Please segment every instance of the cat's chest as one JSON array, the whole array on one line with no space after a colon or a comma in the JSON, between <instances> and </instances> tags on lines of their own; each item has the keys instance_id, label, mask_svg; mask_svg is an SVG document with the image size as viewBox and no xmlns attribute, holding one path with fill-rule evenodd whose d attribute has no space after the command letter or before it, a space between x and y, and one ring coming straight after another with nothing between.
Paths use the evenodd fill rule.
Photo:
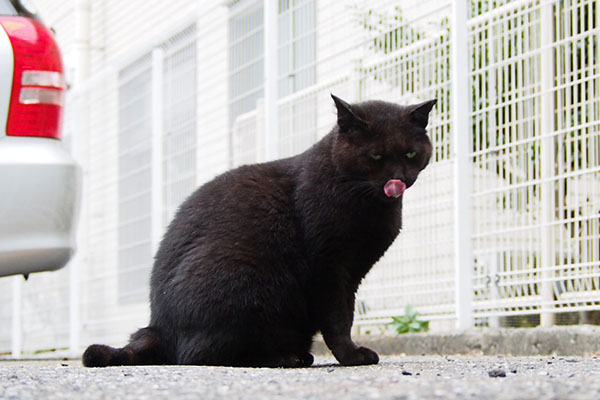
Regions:
<instances>
[{"instance_id":1,"label":"cat's chest","mask_svg":"<svg viewBox=\"0 0 600 400\"><path fill-rule=\"evenodd\" d=\"M366 252L370 252L378 254L386 250L391 244L399 233L401 228L401 214L400 210L363 210L352 213L350 218L346 219L346 224L339 233L347 242L353 245L353 249L358 253Z\"/></svg>"},{"instance_id":2,"label":"cat's chest","mask_svg":"<svg viewBox=\"0 0 600 400\"><path fill-rule=\"evenodd\" d=\"M317 212L311 213L306 225L309 229L307 233L314 254L321 258L347 259L347 261L378 258L385 252L400 232L401 224L401 204L396 207L382 207L378 205L337 203L332 201Z\"/></svg>"}]
</instances>

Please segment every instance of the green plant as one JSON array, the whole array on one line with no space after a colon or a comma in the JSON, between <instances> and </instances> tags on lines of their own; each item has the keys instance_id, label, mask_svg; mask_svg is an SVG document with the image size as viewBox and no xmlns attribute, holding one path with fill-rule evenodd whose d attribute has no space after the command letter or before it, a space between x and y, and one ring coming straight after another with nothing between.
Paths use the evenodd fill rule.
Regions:
<instances>
[{"instance_id":1,"label":"green plant","mask_svg":"<svg viewBox=\"0 0 600 400\"><path fill-rule=\"evenodd\" d=\"M396 331L399 335L400 334L415 332L427 332L429 329L429 321L419 320L419 314L412 305L407 305L405 309L405 314L401 316L396 317L392 317L392 321L390 324Z\"/></svg>"}]
</instances>

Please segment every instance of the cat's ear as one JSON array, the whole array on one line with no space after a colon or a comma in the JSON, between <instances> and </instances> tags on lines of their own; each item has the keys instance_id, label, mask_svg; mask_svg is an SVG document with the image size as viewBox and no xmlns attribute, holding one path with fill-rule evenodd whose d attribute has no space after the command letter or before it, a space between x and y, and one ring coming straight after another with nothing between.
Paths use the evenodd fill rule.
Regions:
<instances>
[{"instance_id":1,"label":"cat's ear","mask_svg":"<svg viewBox=\"0 0 600 400\"><path fill-rule=\"evenodd\" d=\"M350 127L365 127L368 123L362 119L358 116L356 114L352 108L352 106L343 100L332 94L331 96L335 103L337 110L337 122L341 132L347 131Z\"/></svg>"},{"instance_id":2,"label":"cat's ear","mask_svg":"<svg viewBox=\"0 0 600 400\"><path fill-rule=\"evenodd\" d=\"M428 122L429 115L433 107L437 103L437 99L433 99L416 105L411 106L411 108L409 112L409 116L412 121L419 126L424 128L427 126Z\"/></svg>"}]
</instances>

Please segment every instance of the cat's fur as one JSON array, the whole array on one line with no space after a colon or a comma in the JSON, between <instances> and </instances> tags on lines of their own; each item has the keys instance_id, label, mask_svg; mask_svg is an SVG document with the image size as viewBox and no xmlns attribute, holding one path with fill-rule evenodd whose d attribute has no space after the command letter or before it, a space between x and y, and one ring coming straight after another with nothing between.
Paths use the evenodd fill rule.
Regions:
<instances>
[{"instance_id":1,"label":"cat's fur","mask_svg":"<svg viewBox=\"0 0 600 400\"><path fill-rule=\"evenodd\" d=\"M336 358L343 366L378 363L378 355L369 349L355 345L350 336L356 291L362 279L393 242L401 228L402 191L414 183L419 173L428 163L432 150L425 128L435 100L412 106L402 106L380 101L371 101L350 105L333 95L337 109L337 123L330 133L308 150L296 156L267 163L243 166L223 174L201 187L183 203L167 231L157 253L151 279L151 318L149 326L134 333L129 344L121 348L93 344L83 354L83 363L87 366L154 364L179 364L286 367L309 366L314 361L310 351L313 335L319 331Z\"/></svg>"}]
</instances>

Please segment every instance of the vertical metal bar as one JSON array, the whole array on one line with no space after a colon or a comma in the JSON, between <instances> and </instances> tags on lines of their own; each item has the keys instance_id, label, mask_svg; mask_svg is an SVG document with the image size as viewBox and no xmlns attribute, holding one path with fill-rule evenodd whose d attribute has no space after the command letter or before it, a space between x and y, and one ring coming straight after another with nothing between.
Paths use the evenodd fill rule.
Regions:
<instances>
[{"instance_id":1,"label":"vertical metal bar","mask_svg":"<svg viewBox=\"0 0 600 400\"><path fill-rule=\"evenodd\" d=\"M542 310L540 321L542 326L554 326L554 315L551 311L554 294L551 268L554 264L553 228L552 223L554 219L555 205L554 181L550 179L554 176L554 158L555 160L553 115L554 109L552 92L554 75L553 66L553 31L554 19L552 2L546 2L542 5L541 12L541 114L540 134L542 135L540 144L541 148L541 206L542 220L541 255L540 259Z\"/></svg>"},{"instance_id":2,"label":"vertical metal bar","mask_svg":"<svg viewBox=\"0 0 600 400\"><path fill-rule=\"evenodd\" d=\"M90 0L75 0L76 24L75 35L75 49L77 60L77 67L75 71L74 85L75 89L72 93L72 99L79 99L70 104L76 111L69 113L70 120L69 122L72 127L71 146L71 153L81 166L83 176L87 174L88 167L87 162L89 158L87 154L89 135L85 133L89 132L89 103L87 97L78 98L79 94L78 88L90 77L90 19L91 7ZM87 189L87 179L81 179L80 216L76 236L77 250L68 267L69 271L69 350L71 357L80 356L80 287L81 283L80 270L86 259L87 251L87 204L85 200Z\"/></svg>"},{"instance_id":3,"label":"vertical metal bar","mask_svg":"<svg viewBox=\"0 0 600 400\"><path fill-rule=\"evenodd\" d=\"M163 112L164 52L162 48L154 48L152 55L152 167L151 210L152 220L151 225L151 239L152 253L155 254L158 248L162 234L163 226L162 216L163 206L163 141Z\"/></svg>"},{"instance_id":4,"label":"vertical metal bar","mask_svg":"<svg viewBox=\"0 0 600 400\"><path fill-rule=\"evenodd\" d=\"M69 263L69 351L72 357L80 356L80 287L81 283L80 276L80 267L82 263L83 257L76 257ZM81 252L81 247L77 250ZM84 235L80 235L81 238Z\"/></svg>"},{"instance_id":5,"label":"vertical metal bar","mask_svg":"<svg viewBox=\"0 0 600 400\"><path fill-rule=\"evenodd\" d=\"M350 101L353 102L361 102L366 93L362 93L362 79L364 75L363 68L363 61L365 58L365 43L368 42L366 34L363 33L361 37L356 39L363 44L355 49L351 62L351 76L350 76L352 91ZM361 7L367 7L363 3L361 6L356 8L353 12L352 18L359 20L363 17L360 12Z\"/></svg>"},{"instance_id":6,"label":"vertical metal bar","mask_svg":"<svg viewBox=\"0 0 600 400\"><path fill-rule=\"evenodd\" d=\"M12 329L11 358L21 358L22 344L22 314L23 296L22 292L23 280L22 276L18 275L13 277L13 292L12 315Z\"/></svg>"},{"instance_id":7,"label":"vertical metal bar","mask_svg":"<svg viewBox=\"0 0 600 400\"><path fill-rule=\"evenodd\" d=\"M75 49L77 56L77 67L75 70L75 76L76 84L80 84L88 78L90 73L90 52L91 48L90 37L91 0L75 0L75 12L76 16L75 21L75 36L74 40L75 44Z\"/></svg>"},{"instance_id":8,"label":"vertical metal bar","mask_svg":"<svg viewBox=\"0 0 600 400\"><path fill-rule=\"evenodd\" d=\"M264 128L265 160L269 161L277 158L277 142L278 120L277 106L278 92L278 64L277 55L278 33L278 4L277 0L264 0L264 56L265 74L264 78L265 96L265 123Z\"/></svg>"},{"instance_id":9,"label":"vertical metal bar","mask_svg":"<svg viewBox=\"0 0 600 400\"><path fill-rule=\"evenodd\" d=\"M362 99L361 87L362 79L362 57L357 57L351 60L352 65L351 76L352 91L352 95L351 102L360 102Z\"/></svg>"},{"instance_id":10,"label":"vertical metal bar","mask_svg":"<svg viewBox=\"0 0 600 400\"><path fill-rule=\"evenodd\" d=\"M70 356L75 357L80 355L80 287L81 283L80 274L80 269L85 256L82 254L75 257L69 264L69 348ZM78 252L87 252L87 250L82 248L82 243L86 241L82 232L86 232L80 227L82 234L78 234Z\"/></svg>"},{"instance_id":11,"label":"vertical metal bar","mask_svg":"<svg viewBox=\"0 0 600 400\"><path fill-rule=\"evenodd\" d=\"M499 286L500 282L500 266L502 261L501 258L502 256L499 251L495 251L491 256L492 263L490 274L492 281L490 284L491 290L491 297L496 310L500 310L499 305L502 301L500 294L500 290ZM494 328L500 328L500 319L498 315L494 315L489 318L489 327Z\"/></svg>"},{"instance_id":12,"label":"vertical metal bar","mask_svg":"<svg viewBox=\"0 0 600 400\"><path fill-rule=\"evenodd\" d=\"M261 135L260 133L265 131L265 103L263 98L257 100L256 107L256 119L255 117L256 125L255 129L256 135L256 139L254 145L254 149L248 149L248 151L253 151L252 155L254 156L253 159L257 162L263 161L266 154L265 147L265 143L266 135Z\"/></svg>"},{"instance_id":13,"label":"vertical metal bar","mask_svg":"<svg viewBox=\"0 0 600 400\"><path fill-rule=\"evenodd\" d=\"M71 154L81 167L80 190L81 188L79 216L75 239L77 248L73 258L68 265L69 275L69 352L72 357L80 356L80 336L81 332L80 313L80 292L81 280L80 269L86 264L88 251L88 232L87 228L88 220L88 204L87 200L88 184L87 176L89 169L89 156L88 152L89 144L89 104L87 96L82 96L78 86L75 87L70 96L73 111L68 114L69 119L68 123L72 130L71 143ZM75 85L80 85L85 78L83 74L78 74Z\"/></svg>"},{"instance_id":14,"label":"vertical metal bar","mask_svg":"<svg viewBox=\"0 0 600 400\"><path fill-rule=\"evenodd\" d=\"M470 157L472 139L471 135L469 97L470 92L467 15L467 1L454 0L452 10L451 62L452 68L452 110L453 132L454 162L454 200L455 238L455 271L457 328L466 329L473 325L472 305L473 293L472 280L473 270L472 228L472 163Z\"/></svg>"}]
</instances>

